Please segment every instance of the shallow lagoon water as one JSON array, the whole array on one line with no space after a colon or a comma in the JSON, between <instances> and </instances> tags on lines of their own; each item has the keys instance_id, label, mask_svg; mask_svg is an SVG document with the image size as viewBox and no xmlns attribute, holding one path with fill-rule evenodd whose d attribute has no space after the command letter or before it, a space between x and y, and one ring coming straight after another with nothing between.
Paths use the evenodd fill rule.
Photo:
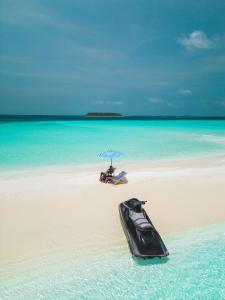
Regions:
<instances>
[{"instance_id":1,"label":"shallow lagoon water","mask_svg":"<svg viewBox=\"0 0 225 300\"><path fill-rule=\"evenodd\" d=\"M198 121L194 120L134 121L101 121L51 121L29 122L16 122L0 123L0 167L13 168L18 167L56 165L87 164L98 163L97 153L111 148L122 151L126 154L124 160L133 162L142 161L152 161L164 159L176 159L191 158L225 153L225 120L204 120Z\"/></svg>"},{"instance_id":2,"label":"shallow lagoon water","mask_svg":"<svg viewBox=\"0 0 225 300\"><path fill-rule=\"evenodd\" d=\"M55 249L50 253L44 253L35 259L12 261L5 265L1 265L0 278L0 299L5 300L50 299L48 300L75 299L138 299L148 300L163 299L211 299L215 300L225 299L225 223L189 231L164 238L167 247L170 253L169 257L165 259L141 260L132 258L126 243L121 234L121 240L111 241L96 238L96 242L72 248ZM21 167L29 167L55 165L76 165L98 163L97 153L109 148L122 151L126 153L124 161L155 161L163 159L179 159L225 154L225 121L188 121L58 121L26 122L12 122L0 124L0 168L14 169Z\"/></svg>"},{"instance_id":3,"label":"shallow lagoon water","mask_svg":"<svg viewBox=\"0 0 225 300\"><path fill-rule=\"evenodd\" d=\"M204 300L213 299L221 300L225 298L225 287L224 283L225 275L225 223L214 225L191 230L165 238L166 244L170 252L170 257L163 259L156 258L151 260L133 259L130 254L127 245L121 241L115 241L93 245L89 244L89 249L85 254L85 247L75 250L72 256L67 255L61 251L52 253L50 257L44 255L35 261L21 261L5 267L1 276L0 295L2 300L49 299L49 300L70 299L149 299L153 300L164 299L200 299Z\"/></svg>"}]
</instances>

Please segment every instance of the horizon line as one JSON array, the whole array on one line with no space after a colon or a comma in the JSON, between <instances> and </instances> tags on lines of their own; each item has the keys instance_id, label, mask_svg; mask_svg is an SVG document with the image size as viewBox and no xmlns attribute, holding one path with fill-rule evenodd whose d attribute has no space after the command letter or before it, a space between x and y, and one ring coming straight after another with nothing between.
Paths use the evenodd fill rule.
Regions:
<instances>
[{"instance_id":1,"label":"horizon line","mask_svg":"<svg viewBox=\"0 0 225 300\"><path fill-rule=\"evenodd\" d=\"M86 116L86 114L39 114L1 114L0 112L0 117L29 117L41 117L39 118L46 117L58 117L65 118L82 117L87 119L94 118L117 118L115 119L134 117L140 117L159 118L225 118L225 115L217 116L219 115L185 115L168 115L164 114L160 115L137 115L129 114L131 115L111 116Z\"/></svg>"}]
</instances>

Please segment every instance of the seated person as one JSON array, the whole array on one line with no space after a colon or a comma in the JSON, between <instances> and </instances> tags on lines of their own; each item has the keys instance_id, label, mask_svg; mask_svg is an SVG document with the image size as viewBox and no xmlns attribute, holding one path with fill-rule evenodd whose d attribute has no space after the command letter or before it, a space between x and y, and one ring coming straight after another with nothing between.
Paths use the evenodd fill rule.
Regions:
<instances>
[{"instance_id":1,"label":"seated person","mask_svg":"<svg viewBox=\"0 0 225 300\"><path fill-rule=\"evenodd\" d=\"M105 180L107 176L105 172L101 172L99 180L102 182L105 182Z\"/></svg>"},{"instance_id":2,"label":"seated person","mask_svg":"<svg viewBox=\"0 0 225 300\"><path fill-rule=\"evenodd\" d=\"M101 172L100 177L99 181L100 180L102 182L106 183L110 183L112 182L113 174L115 170L116 169L112 166L110 166L106 172Z\"/></svg>"},{"instance_id":3,"label":"seated person","mask_svg":"<svg viewBox=\"0 0 225 300\"><path fill-rule=\"evenodd\" d=\"M109 176L113 176L114 172L116 168L114 168L111 164L110 166L106 172L107 175Z\"/></svg>"}]
</instances>

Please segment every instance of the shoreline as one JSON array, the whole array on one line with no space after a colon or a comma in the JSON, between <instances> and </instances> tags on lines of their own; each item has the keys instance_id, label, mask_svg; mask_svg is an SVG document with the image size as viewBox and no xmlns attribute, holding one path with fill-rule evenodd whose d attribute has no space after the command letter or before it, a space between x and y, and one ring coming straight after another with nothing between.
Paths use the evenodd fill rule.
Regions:
<instances>
[{"instance_id":1,"label":"shoreline","mask_svg":"<svg viewBox=\"0 0 225 300\"><path fill-rule=\"evenodd\" d=\"M117 207L119 203L133 197L147 200L146 209L156 228L162 237L169 236L190 228L213 224L225 221L225 189L224 185L225 173L225 156L218 157L156 163L144 165L137 164L129 165L125 162L118 164L118 170L125 169L128 173L128 184L117 186L103 184L98 181L98 175L101 170L99 166L88 169L84 168L59 168L28 171L16 171L0 175L0 216L1 242L0 259L2 263L30 257L38 257L41 253L58 251L65 246L69 252L84 245L87 235L91 244L103 241L109 244L113 241L123 245L127 244L120 224Z\"/></svg>"},{"instance_id":2,"label":"shoreline","mask_svg":"<svg viewBox=\"0 0 225 300\"><path fill-rule=\"evenodd\" d=\"M169 158L150 160L146 160L142 159L134 163L133 160L122 160L118 159L113 162L117 169L122 168L127 169L136 168L140 169L166 167L171 167L176 166L180 167L184 166L185 167L189 165L193 167L197 164L198 167L201 163L201 167L202 166L217 164L225 164L225 154L219 153L211 153L211 155L207 154L203 155L176 158ZM110 162L106 160L99 160L98 162L92 163L87 163L79 164L75 163L67 164L69 163L64 164L38 165L28 166L4 167L0 166L0 179L6 176L15 174L20 175L28 173L36 174L44 172L44 171L50 173L54 172L58 173L63 172L99 172L99 171L107 168Z\"/></svg>"}]
</instances>

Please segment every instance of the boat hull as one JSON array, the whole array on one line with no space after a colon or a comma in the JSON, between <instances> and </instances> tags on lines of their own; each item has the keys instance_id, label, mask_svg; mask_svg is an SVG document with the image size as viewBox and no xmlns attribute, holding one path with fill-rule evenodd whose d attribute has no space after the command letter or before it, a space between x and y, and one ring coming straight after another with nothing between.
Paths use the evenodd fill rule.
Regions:
<instances>
[{"instance_id":1,"label":"boat hull","mask_svg":"<svg viewBox=\"0 0 225 300\"><path fill-rule=\"evenodd\" d=\"M119 206L119 211L121 224L123 228L128 244L131 252L133 256L144 258L164 257L169 255L169 253L161 238L159 234L153 225L151 221L144 210L143 210L149 222L152 225L153 231L146 233L150 236L146 237L148 238L148 242L147 244L143 244L143 243L138 236L137 228L134 225L129 219L127 216L128 214L128 208L123 204L125 203L121 203Z\"/></svg>"}]
</instances>

